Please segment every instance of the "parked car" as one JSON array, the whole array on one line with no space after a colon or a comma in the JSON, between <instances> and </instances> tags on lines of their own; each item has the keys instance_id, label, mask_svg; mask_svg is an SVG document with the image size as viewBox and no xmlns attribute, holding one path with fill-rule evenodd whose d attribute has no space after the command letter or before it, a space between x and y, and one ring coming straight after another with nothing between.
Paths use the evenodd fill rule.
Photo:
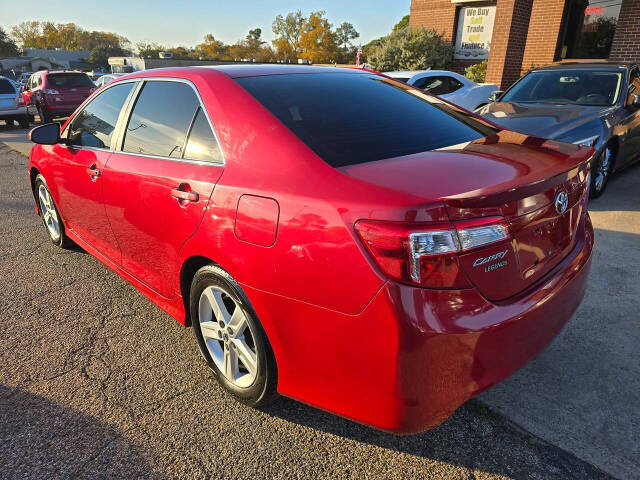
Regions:
<instances>
[{"instance_id":1,"label":"parked car","mask_svg":"<svg viewBox=\"0 0 640 480\"><path fill-rule=\"evenodd\" d=\"M497 85L488 83L478 84L461 75L451 71L435 70L428 70L424 71L401 71L384 73L386 75L442 98L466 109L472 111L489 103L491 94L499 89Z\"/></svg>"},{"instance_id":2,"label":"parked car","mask_svg":"<svg viewBox=\"0 0 640 480\"><path fill-rule=\"evenodd\" d=\"M598 197L603 193L612 172L621 170L640 159L640 70L638 65L598 64L562 64L536 69L526 74L508 90L497 95L497 101L477 110L479 114L504 127L533 135L555 139L576 144L595 147L597 151L592 163L592 197Z\"/></svg>"},{"instance_id":3,"label":"parked car","mask_svg":"<svg viewBox=\"0 0 640 480\"><path fill-rule=\"evenodd\" d=\"M23 92L23 96L30 116L38 115L42 124L51 122L54 118L65 117L71 114L96 89L95 85L85 73L72 71L41 71L33 74L29 79Z\"/></svg>"},{"instance_id":4,"label":"parked car","mask_svg":"<svg viewBox=\"0 0 640 480\"><path fill-rule=\"evenodd\" d=\"M97 88L98 87L99 88L110 82L126 74L122 73L115 73L113 74L105 74L100 77L94 82Z\"/></svg>"},{"instance_id":5,"label":"parked car","mask_svg":"<svg viewBox=\"0 0 640 480\"><path fill-rule=\"evenodd\" d=\"M0 120L4 120L7 125L12 125L16 120L21 127L26 129L29 125L26 106L22 97L19 91L11 80L0 75Z\"/></svg>"},{"instance_id":6,"label":"parked car","mask_svg":"<svg viewBox=\"0 0 640 480\"><path fill-rule=\"evenodd\" d=\"M20 85L24 87L26 84L28 80L33 73L34 72L24 72L19 76L17 80Z\"/></svg>"},{"instance_id":7,"label":"parked car","mask_svg":"<svg viewBox=\"0 0 640 480\"><path fill-rule=\"evenodd\" d=\"M33 146L28 167L36 205L52 243L64 247L74 241L127 280L182 324L192 326L203 357L222 387L239 400L253 406L266 404L279 393L387 431L409 433L433 427L446 419L460 404L514 372L542 349L570 318L584 295L593 244L593 231L586 207L591 149L498 129L478 117L383 76L357 70L285 65L237 65L139 71L98 90L64 125L48 124L30 131Z\"/></svg>"}]
</instances>

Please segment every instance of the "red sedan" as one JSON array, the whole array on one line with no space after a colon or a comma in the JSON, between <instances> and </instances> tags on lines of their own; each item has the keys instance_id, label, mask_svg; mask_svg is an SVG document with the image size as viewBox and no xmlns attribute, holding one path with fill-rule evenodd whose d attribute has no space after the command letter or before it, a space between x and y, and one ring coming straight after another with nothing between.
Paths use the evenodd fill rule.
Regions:
<instances>
[{"instance_id":1,"label":"red sedan","mask_svg":"<svg viewBox=\"0 0 640 480\"><path fill-rule=\"evenodd\" d=\"M33 129L29 176L37 207L52 241L63 248L74 241L127 280L172 317L193 329L204 359L221 385L240 401L256 406L272 400L279 393L389 432L410 433L437 426L467 399L507 377L544 348L570 318L584 296L593 245L593 230L586 210L591 149L504 131L467 112L392 79L364 71L298 66L228 66L153 70L129 75L109 84L89 98L62 128L56 123Z\"/></svg>"}]
</instances>

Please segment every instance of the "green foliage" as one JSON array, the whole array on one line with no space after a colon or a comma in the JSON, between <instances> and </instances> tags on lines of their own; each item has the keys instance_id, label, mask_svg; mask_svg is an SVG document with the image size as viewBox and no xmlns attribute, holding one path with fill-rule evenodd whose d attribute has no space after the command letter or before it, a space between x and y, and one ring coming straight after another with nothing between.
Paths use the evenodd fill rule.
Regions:
<instances>
[{"instance_id":1,"label":"green foliage","mask_svg":"<svg viewBox=\"0 0 640 480\"><path fill-rule=\"evenodd\" d=\"M99 46L117 47L123 49L127 48L129 41L124 37L115 33L98 31L87 31L73 23L61 24L56 24L52 22L26 21L12 27L11 35L26 48L53 49L58 48L70 50L92 50Z\"/></svg>"},{"instance_id":2,"label":"green foliage","mask_svg":"<svg viewBox=\"0 0 640 480\"><path fill-rule=\"evenodd\" d=\"M409 27L410 14L406 14L393 28L392 31L401 30L406 28Z\"/></svg>"},{"instance_id":3,"label":"green foliage","mask_svg":"<svg viewBox=\"0 0 640 480\"><path fill-rule=\"evenodd\" d=\"M19 55L19 50L15 42L10 38L8 36L4 30L0 26L0 58L5 57L11 57Z\"/></svg>"},{"instance_id":4,"label":"green foliage","mask_svg":"<svg viewBox=\"0 0 640 480\"><path fill-rule=\"evenodd\" d=\"M417 70L426 69L430 67L435 69L446 68L451 62L454 50L453 45L436 32L428 29L415 27L408 27L393 31L387 36L379 39L379 43L370 47L367 53L367 62L380 71L407 70Z\"/></svg>"},{"instance_id":5,"label":"green foliage","mask_svg":"<svg viewBox=\"0 0 640 480\"><path fill-rule=\"evenodd\" d=\"M465 69L465 76L472 81L477 83L481 83L485 82L488 61L484 60L483 62L476 64L470 66Z\"/></svg>"},{"instance_id":6,"label":"green foliage","mask_svg":"<svg viewBox=\"0 0 640 480\"><path fill-rule=\"evenodd\" d=\"M99 45L93 48L89 57L88 60L95 68L101 67L108 68L108 58L112 56L123 56L125 52L123 49L117 46L109 45Z\"/></svg>"}]
</instances>

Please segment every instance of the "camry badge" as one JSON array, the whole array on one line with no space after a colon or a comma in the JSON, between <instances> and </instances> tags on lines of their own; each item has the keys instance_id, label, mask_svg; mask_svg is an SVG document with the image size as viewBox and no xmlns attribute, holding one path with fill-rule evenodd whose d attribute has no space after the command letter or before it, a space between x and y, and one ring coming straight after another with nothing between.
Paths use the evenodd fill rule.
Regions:
<instances>
[{"instance_id":1,"label":"camry badge","mask_svg":"<svg viewBox=\"0 0 640 480\"><path fill-rule=\"evenodd\" d=\"M564 213L567 209L568 203L568 194L564 191L559 191L556 196L554 203L556 212L560 215Z\"/></svg>"}]
</instances>

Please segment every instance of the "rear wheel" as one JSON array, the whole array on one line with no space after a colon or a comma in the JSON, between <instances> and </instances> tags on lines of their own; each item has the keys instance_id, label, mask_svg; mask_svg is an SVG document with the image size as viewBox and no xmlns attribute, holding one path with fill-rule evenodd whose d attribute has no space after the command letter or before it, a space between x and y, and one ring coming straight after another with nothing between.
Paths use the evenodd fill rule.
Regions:
<instances>
[{"instance_id":1,"label":"rear wheel","mask_svg":"<svg viewBox=\"0 0 640 480\"><path fill-rule=\"evenodd\" d=\"M591 197L596 198L602 195L604 192L608 183L609 178L612 172L615 158L614 155L614 151L611 145L607 145L594 160L591 166Z\"/></svg>"},{"instance_id":2,"label":"rear wheel","mask_svg":"<svg viewBox=\"0 0 640 480\"><path fill-rule=\"evenodd\" d=\"M65 228L49 190L42 175L38 175L35 184L35 192L41 217L46 228L50 239L54 244L63 248L67 248L74 243L67 237Z\"/></svg>"},{"instance_id":3,"label":"rear wheel","mask_svg":"<svg viewBox=\"0 0 640 480\"><path fill-rule=\"evenodd\" d=\"M28 128L29 126L30 121L28 116L22 116L24 117L20 117L18 121L21 128Z\"/></svg>"},{"instance_id":4,"label":"rear wheel","mask_svg":"<svg viewBox=\"0 0 640 480\"><path fill-rule=\"evenodd\" d=\"M277 397L277 369L274 356L266 335L254 311L241 288L225 270L213 265L208 265L200 269L193 278L190 294L190 312L196 338L202 354L213 374L221 385L238 400L251 406L261 406L269 403Z\"/></svg>"}]
</instances>

